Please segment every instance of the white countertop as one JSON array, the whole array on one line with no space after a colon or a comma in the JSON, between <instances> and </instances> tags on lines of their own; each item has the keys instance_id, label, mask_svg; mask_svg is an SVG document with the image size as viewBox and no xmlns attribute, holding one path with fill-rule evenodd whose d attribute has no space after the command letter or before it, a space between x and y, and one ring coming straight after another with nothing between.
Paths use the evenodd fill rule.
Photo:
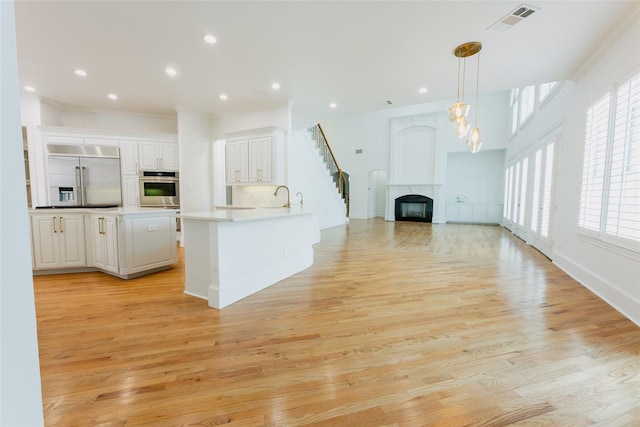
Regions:
<instances>
[{"instance_id":1,"label":"white countertop","mask_svg":"<svg viewBox=\"0 0 640 427\"><path fill-rule=\"evenodd\" d=\"M58 213L101 213L125 216L140 215L157 215L161 214L170 215L176 215L179 211L179 209L156 208L144 207L126 207L104 208L75 208L55 207L57 208L29 209L29 214Z\"/></svg>"},{"instance_id":2,"label":"white countertop","mask_svg":"<svg viewBox=\"0 0 640 427\"><path fill-rule=\"evenodd\" d=\"M246 221L252 221L273 218L279 218L300 215L308 215L314 212L310 209L305 209L299 206L293 206L292 208L276 207L248 207L226 206L221 206L209 211L186 213L182 213L178 216L183 219L201 220L206 221L223 222Z\"/></svg>"}]
</instances>

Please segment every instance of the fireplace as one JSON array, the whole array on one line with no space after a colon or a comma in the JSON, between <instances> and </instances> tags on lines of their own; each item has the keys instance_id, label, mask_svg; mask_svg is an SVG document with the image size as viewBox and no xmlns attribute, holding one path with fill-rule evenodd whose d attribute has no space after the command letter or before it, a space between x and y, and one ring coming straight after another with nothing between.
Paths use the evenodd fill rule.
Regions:
<instances>
[{"instance_id":1,"label":"fireplace","mask_svg":"<svg viewBox=\"0 0 640 427\"><path fill-rule=\"evenodd\" d=\"M412 194L399 197L395 199L395 220L399 221L432 222L433 210L433 199L425 196Z\"/></svg>"}]
</instances>

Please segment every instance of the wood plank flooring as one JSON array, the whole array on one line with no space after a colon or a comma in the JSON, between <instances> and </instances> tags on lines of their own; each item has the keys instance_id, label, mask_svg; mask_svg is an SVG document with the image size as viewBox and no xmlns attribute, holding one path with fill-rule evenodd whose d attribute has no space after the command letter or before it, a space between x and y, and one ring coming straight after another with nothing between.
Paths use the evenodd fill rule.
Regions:
<instances>
[{"instance_id":1,"label":"wood plank flooring","mask_svg":"<svg viewBox=\"0 0 640 427\"><path fill-rule=\"evenodd\" d=\"M506 230L496 226L400 223L360 219L322 232L322 241L315 246L315 263L311 268L222 310L208 308L206 301L183 295L183 261L169 271L125 281L98 272L34 277L45 419L47 426L433 426L640 426L640 329Z\"/></svg>"}]
</instances>

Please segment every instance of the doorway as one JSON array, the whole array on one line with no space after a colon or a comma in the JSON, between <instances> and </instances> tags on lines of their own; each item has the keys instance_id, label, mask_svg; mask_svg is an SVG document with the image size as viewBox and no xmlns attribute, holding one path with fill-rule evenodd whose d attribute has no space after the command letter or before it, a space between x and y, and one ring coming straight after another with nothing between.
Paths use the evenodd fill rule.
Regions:
<instances>
[{"instance_id":1,"label":"doorway","mask_svg":"<svg viewBox=\"0 0 640 427\"><path fill-rule=\"evenodd\" d=\"M387 173L385 171L378 169L368 172L368 186L367 199L368 203L367 214L367 218L380 217L385 217L386 199L386 194L388 179Z\"/></svg>"}]
</instances>

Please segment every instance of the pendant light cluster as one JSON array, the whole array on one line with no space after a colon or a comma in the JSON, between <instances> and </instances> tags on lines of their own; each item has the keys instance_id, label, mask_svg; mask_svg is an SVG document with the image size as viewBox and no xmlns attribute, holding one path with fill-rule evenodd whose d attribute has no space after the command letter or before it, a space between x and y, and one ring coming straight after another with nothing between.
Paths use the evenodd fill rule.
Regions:
<instances>
[{"instance_id":1,"label":"pendant light cluster","mask_svg":"<svg viewBox=\"0 0 640 427\"><path fill-rule=\"evenodd\" d=\"M468 42L459 46L454 50L454 54L458 59L458 91L457 102L447 109L448 115L453 124L454 130L457 136L462 139L468 136L467 143L471 152L476 153L479 151L482 144L480 136L480 132L477 126L478 106L479 59L479 53L483 45L479 42ZM466 66L466 58L477 54L476 97L475 115L473 129L467 118L471 108L470 104L464 102L464 90ZM462 78L460 72L462 67Z\"/></svg>"}]
</instances>

